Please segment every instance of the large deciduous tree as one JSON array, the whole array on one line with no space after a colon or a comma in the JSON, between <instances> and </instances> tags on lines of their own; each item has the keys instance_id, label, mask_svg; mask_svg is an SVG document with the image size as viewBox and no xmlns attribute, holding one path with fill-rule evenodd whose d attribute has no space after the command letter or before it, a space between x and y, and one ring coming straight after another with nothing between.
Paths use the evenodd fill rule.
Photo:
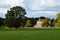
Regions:
<instances>
[{"instance_id":1,"label":"large deciduous tree","mask_svg":"<svg viewBox=\"0 0 60 40\"><path fill-rule=\"evenodd\" d=\"M24 8L19 6L14 6L16 7L10 8L11 9L7 11L5 23L8 27L16 27L16 28L21 26L21 24L23 24L25 20L24 21L25 17L24 14L25 16L26 12Z\"/></svg>"}]
</instances>

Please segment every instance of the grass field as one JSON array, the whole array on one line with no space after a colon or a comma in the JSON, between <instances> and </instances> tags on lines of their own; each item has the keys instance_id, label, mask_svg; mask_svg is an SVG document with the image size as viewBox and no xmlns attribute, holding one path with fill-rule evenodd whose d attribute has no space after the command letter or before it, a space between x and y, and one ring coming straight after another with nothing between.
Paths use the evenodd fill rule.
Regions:
<instances>
[{"instance_id":1,"label":"grass field","mask_svg":"<svg viewBox=\"0 0 60 40\"><path fill-rule=\"evenodd\" d=\"M60 40L60 28L20 28L18 29L0 29L0 40Z\"/></svg>"}]
</instances>

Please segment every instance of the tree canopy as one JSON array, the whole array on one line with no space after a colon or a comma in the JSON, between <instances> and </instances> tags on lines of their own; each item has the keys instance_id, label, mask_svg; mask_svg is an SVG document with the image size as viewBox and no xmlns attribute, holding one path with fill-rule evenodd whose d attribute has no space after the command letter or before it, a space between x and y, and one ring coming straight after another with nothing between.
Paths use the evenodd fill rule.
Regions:
<instances>
[{"instance_id":1,"label":"tree canopy","mask_svg":"<svg viewBox=\"0 0 60 40\"><path fill-rule=\"evenodd\" d=\"M24 8L19 6L14 6L16 7L9 8L11 9L7 11L6 18L5 22L7 26L14 27L21 26L19 25L23 22L20 20L25 19L25 16L26 12Z\"/></svg>"},{"instance_id":2,"label":"tree canopy","mask_svg":"<svg viewBox=\"0 0 60 40\"><path fill-rule=\"evenodd\" d=\"M57 17L55 21L55 27L60 27L60 11L57 15Z\"/></svg>"}]
</instances>

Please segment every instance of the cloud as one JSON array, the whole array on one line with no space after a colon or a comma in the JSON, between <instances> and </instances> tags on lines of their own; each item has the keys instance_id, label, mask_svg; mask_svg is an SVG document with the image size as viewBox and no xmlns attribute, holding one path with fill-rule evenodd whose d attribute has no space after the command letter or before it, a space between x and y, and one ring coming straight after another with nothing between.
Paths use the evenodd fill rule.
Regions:
<instances>
[{"instance_id":1,"label":"cloud","mask_svg":"<svg viewBox=\"0 0 60 40\"><path fill-rule=\"evenodd\" d=\"M27 13L26 17L27 16L30 17L34 17L47 16L51 16L51 17L56 15L57 12L60 12L60 0L0 0L0 14L3 13L1 14L6 14L7 13L7 9L8 11L11 7L16 6L21 6L25 8Z\"/></svg>"},{"instance_id":2,"label":"cloud","mask_svg":"<svg viewBox=\"0 0 60 40\"><path fill-rule=\"evenodd\" d=\"M23 0L0 0L0 17L6 18L5 17L6 12L7 14L7 9L8 11L11 7L16 6L20 6L24 7L24 5Z\"/></svg>"},{"instance_id":3,"label":"cloud","mask_svg":"<svg viewBox=\"0 0 60 40\"><path fill-rule=\"evenodd\" d=\"M5 18L5 14L4 16L1 12L0 14L0 18L1 17Z\"/></svg>"},{"instance_id":4,"label":"cloud","mask_svg":"<svg viewBox=\"0 0 60 40\"><path fill-rule=\"evenodd\" d=\"M32 0L28 1L30 0L25 0L26 5L25 3L27 9L29 9L30 11L31 12L27 14L28 17L38 17L42 16L51 17L51 18L56 17L56 15L59 11L60 13L60 0ZM26 1L27 1L27 2L26 3ZM27 10L27 11L28 11L29 10ZM30 16L28 16L28 15L29 15Z\"/></svg>"},{"instance_id":5,"label":"cloud","mask_svg":"<svg viewBox=\"0 0 60 40\"><path fill-rule=\"evenodd\" d=\"M21 6L24 6L23 1L24 0L1 0L0 3L0 5L6 5L15 6L19 6L17 5Z\"/></svg>"},{"instance_id":6,"label":"cloud","mask_svg":"<svg viewBox=\"0 0 60 40\"><path fill-rule=\"evenodd\" d=\"M57 12L55 11L34 11L36 12L31 12L31 13L26 15L26 16L31 17L39 17L43 16L52 18L56 16Z\"/></svg>"},{"instance_id":7,"label":"cloud","mask_svg":"<svg viewBox=\"0 0 60 40\"><path fill-rule=\"evenodd\" d=\"M54 0L29 0L31 1L25 0L29 2L26 3L27 6L28 4L28 9L33 10L48 10L46 11L50 10L51 12L52 8L55 10L59 10L58 7L59 6L60 8L59 4L60 6L60 1L56 0L58 1Z\"/></svg>"},{"instance_id":8,"label":"cloud","mask_svg":"<svg viewBox=\"0 0 60 40\"><path fill-rule=\"evenodd\" d=\"M4 15L7 13L7 9L8 10L12 7L16 6L20 6L24 7L25 6L23 2L25 0L0 0L0 17L2 13L2 15ZM5 16L3 16L3 17L4 17Z\"/></svg>"},{"instance_id":9,"label":"cloud","mask_svg":"<svg viewBox=\"0 0 60 40\"><path fill-rule=\"evenodd\" d=\"M6 14L8 9L6 8L0 8L0 13L5 14Z\"/></svg>"}]
</instances>

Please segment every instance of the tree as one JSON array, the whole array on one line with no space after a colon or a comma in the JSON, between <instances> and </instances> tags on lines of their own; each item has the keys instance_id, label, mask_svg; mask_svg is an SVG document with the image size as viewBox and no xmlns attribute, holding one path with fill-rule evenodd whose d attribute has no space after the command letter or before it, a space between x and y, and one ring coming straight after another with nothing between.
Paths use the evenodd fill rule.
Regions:
<instances>
[{"instance_id":1,"label":"tree","mask_svg":"<svg viewBox=\"0 0 60 40\"><path fill-rule=\"evenodd\" d=\"M24 27L30 27L31 26L30 21L31 20L27 20L27 21Z\"/></svg>"},{"instance_id":2,"label":"tree","mask_svg":"<svg viewBox=\"0 0 60 40\"><path fill-rule=\"evenodd\" d=\"M11 9L7 11L6 17L5 24L10 27L16 27L16 28L20 26L22 22L22 18L24 21L25 17L24 15L26 14L26 13L24 8L19 6L14 6L16 7L10 8Z\"/></svg>"},{"instance_id":3,"label":"tree","mask_svg":"<svg viewBox=\"0 0 60 40\"><path fill-rule=\"evenodd\" d=\"M30 22L31 26L29 27L34 27L34 26L36 23L38 19L34 18L30 18Z\"/></svg>"},{"instance_id":4,"label":"tree","mask_svg":"<svg viewBox=\"0 0 60 40\"><path fill-rule=\"evenodd\" d=\"M46 27L50 26L50 19L48 18L41 20L43 21L42 26L42 27Z\"/></svg>"},{"instance_id":5,"label":"tree","mask_svg":"<svg viewBox=\"0 0 60 40\"><path fill-rule=\"evenodd\" d=\"M0 17L0 26L4 25L4 23L5 19Z\"/></svg>"},{"instance_id":6,"label":"tree","mask_svg":"<svg viewBox=\"0 0 60 40\"><path fill-rule=\"evenodd\" d=\"M57 15L57 17L55 21L55 27L60 27L60 11Z\"/></svg>"},{"instance_id":7,"label":"tree","mask_svg":"<svg viewBox=\"0 0 60 40\"><path fill-rule=\"evenodd\" d=\"M41 16L40 19L47 19L43 16Z\"/></svg>"},{"instance_id":8,"label":"tree","mask_svg":"<svg viewBox=\"0 0 60 40\"><path fill-rule=\"evenodd\" d=\"M50 26L53 27L55 26L55 19L53 19L55 18L51 19L51 23Z\"/></svg>"}]
</instances>

